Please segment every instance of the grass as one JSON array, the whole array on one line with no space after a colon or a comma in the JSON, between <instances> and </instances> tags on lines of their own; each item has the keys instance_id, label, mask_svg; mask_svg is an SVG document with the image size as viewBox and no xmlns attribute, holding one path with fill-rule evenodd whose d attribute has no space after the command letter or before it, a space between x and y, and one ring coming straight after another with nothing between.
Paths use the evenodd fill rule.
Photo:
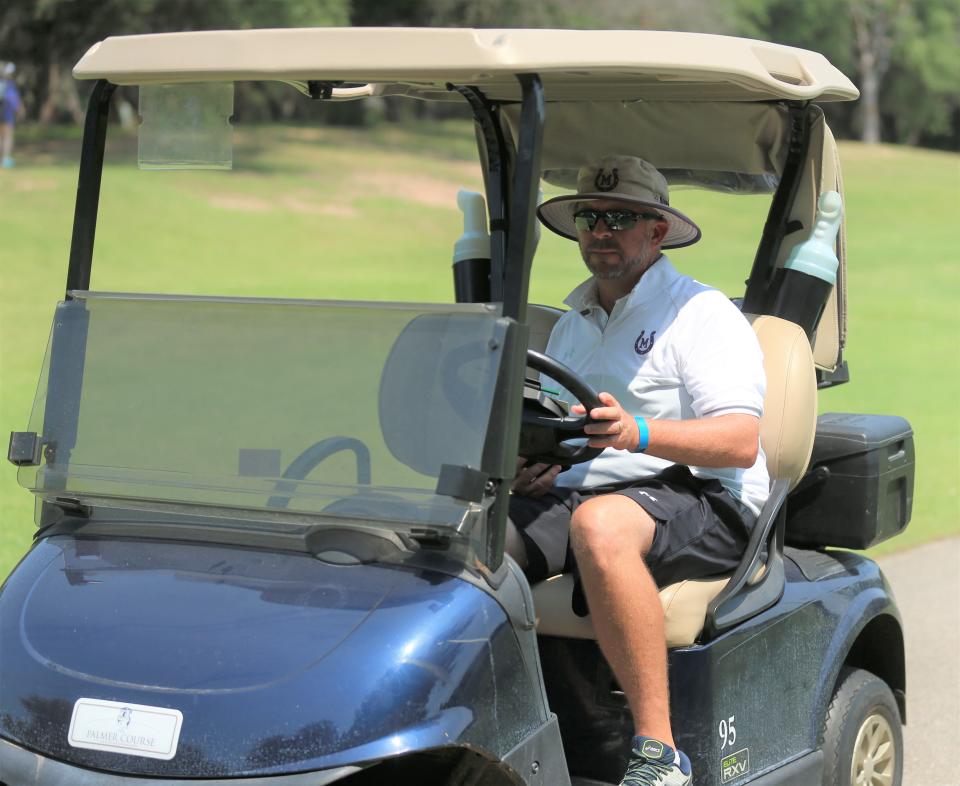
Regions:
<instances>
[{"instance_id":1,"label":"grass","mask_svg":"<svg viewBox=\"0 0 960 786\"><path fill-rule=\"evenodd\" d=\"M233 173L151 173L136 171L132 139L114 142L104 175L92 289L293 297L451 301L450 247L462 228L454 200L458 187L481 188L469 126L452 121L415 127L380 126L370 130L279 128L238 135ZM821 393L821 410L899 414L908 418L916 431L917 471L912 524L903 535L880 546L878 552L902 548L959 532L960 422L960 327L955 302L959 290L952 235L960 202L960 156L901 148L844 144L843 149L848 220L850 317L847 354L853 383ZM26 428L54 306L63 294L76 184L79 139L71 134L50 138L28 129L20 138L18 168L0 173L0 434ZM740 294L767 207L765 197L726 197L683 190L673 201L701 223L705 241L671 256L681 268L733 295ZM29 545L33 524L31 495L16 484L14 467L0 468L0 576L4 576ZM532 301L558 304L585 272L570 243L544 232L530 285ZM265 140L278 135L281 145L268 150Z\"/></svg>"}]
</instances>

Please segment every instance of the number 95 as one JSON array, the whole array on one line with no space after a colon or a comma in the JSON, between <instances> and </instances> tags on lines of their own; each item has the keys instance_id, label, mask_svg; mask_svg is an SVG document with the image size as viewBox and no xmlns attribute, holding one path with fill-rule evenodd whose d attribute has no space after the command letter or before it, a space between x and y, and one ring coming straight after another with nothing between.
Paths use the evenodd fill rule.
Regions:
<instances>
[{"instance_id":1,"label":"number 95","mask_svg":"<svg viewBox=\"0 0 960 786\"><path fill-rule=\"evenodd\" d=\"M721 739L721 750L729 746L734 746L737 736L735 726L735 716L730 716L728 719L719 721L719 735Z\"/></svg>"}]
</instances>

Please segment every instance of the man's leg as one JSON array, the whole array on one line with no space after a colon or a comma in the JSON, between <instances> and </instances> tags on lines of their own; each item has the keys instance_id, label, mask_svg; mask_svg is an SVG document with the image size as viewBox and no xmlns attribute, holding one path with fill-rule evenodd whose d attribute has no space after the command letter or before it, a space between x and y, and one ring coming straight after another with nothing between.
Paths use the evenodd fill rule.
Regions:
<instances>
[{"instance_id":1,"label":"man's leg","mask_svg":"<svg viewBox=\"0 0 960 786\"><path fill-rule=\"evenodd\" d=\"M656 525L650 515L634 501L626 496L611 494L587 499L574 512L571 524L571 539L598 642L628 701L634 721L636 734L657 739L675 748L670 722L664 617L657 587L644 561L653 541Z\"/></svg>"},{"instance_id":2,"label":"man's leg","mask_svg":"<svg viewBox=\"0 0 960 786\"><path fill-rule=\"evenodd\" d=\"M527 549L517 528L512 521L508 518L506 525L506 531L505 550L518 564L521 569L526 570L528 566L529 562L527 555Z\"/></svg>"},{"instance_id":3,"label":"man's leg","mask_svg":"<svg viewBox=\"0 0 960 786\"><path fill-rule=\"evenodd\" d=\"M507 553L515 559L526 574L532 585L562 571L567 561L571 510L576 507L581 495L575 490L555 488L542 496L533 497L515 494L510 497L505 546Z\"/></svg>"}]
</instances>

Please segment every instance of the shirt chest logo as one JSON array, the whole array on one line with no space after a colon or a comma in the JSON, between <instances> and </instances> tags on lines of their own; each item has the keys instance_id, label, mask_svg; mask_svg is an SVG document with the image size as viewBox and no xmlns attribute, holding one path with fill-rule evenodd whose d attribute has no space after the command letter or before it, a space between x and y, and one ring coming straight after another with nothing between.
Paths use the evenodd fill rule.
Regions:
<instances>
[{"instance_id":1,"label":"shirt chest logo","mask_svg":"<svg viewBox=\"0 0 960 786\"><path fill-rule=\"evenodd\" d=\"M639 355L646 355L652 350L656 334L656 331L652 331L647 338L645 334L646 332L644 329L637 338L634 345L635 352Z\"/></svg>"}]
</instances>

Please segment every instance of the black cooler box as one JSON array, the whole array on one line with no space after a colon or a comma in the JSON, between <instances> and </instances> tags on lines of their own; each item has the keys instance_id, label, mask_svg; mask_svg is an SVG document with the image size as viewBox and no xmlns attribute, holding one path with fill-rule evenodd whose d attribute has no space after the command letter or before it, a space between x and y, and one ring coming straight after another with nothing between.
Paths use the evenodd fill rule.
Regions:
<instances>
[{"instance_id":1,"label":"black cooler box","mask_svg":"<svg viewBox=\"0 0 960 786\"><path fill-rule=\"evenodd\" d=\"M915 466L913 433L908 421L898 416L828 413L819 416L810 468L787 501L785 541L791 545L805 547L831 546L856 549L866 549L897 534L905 528L911 516Z\"/></svg>"}]
</instances>

